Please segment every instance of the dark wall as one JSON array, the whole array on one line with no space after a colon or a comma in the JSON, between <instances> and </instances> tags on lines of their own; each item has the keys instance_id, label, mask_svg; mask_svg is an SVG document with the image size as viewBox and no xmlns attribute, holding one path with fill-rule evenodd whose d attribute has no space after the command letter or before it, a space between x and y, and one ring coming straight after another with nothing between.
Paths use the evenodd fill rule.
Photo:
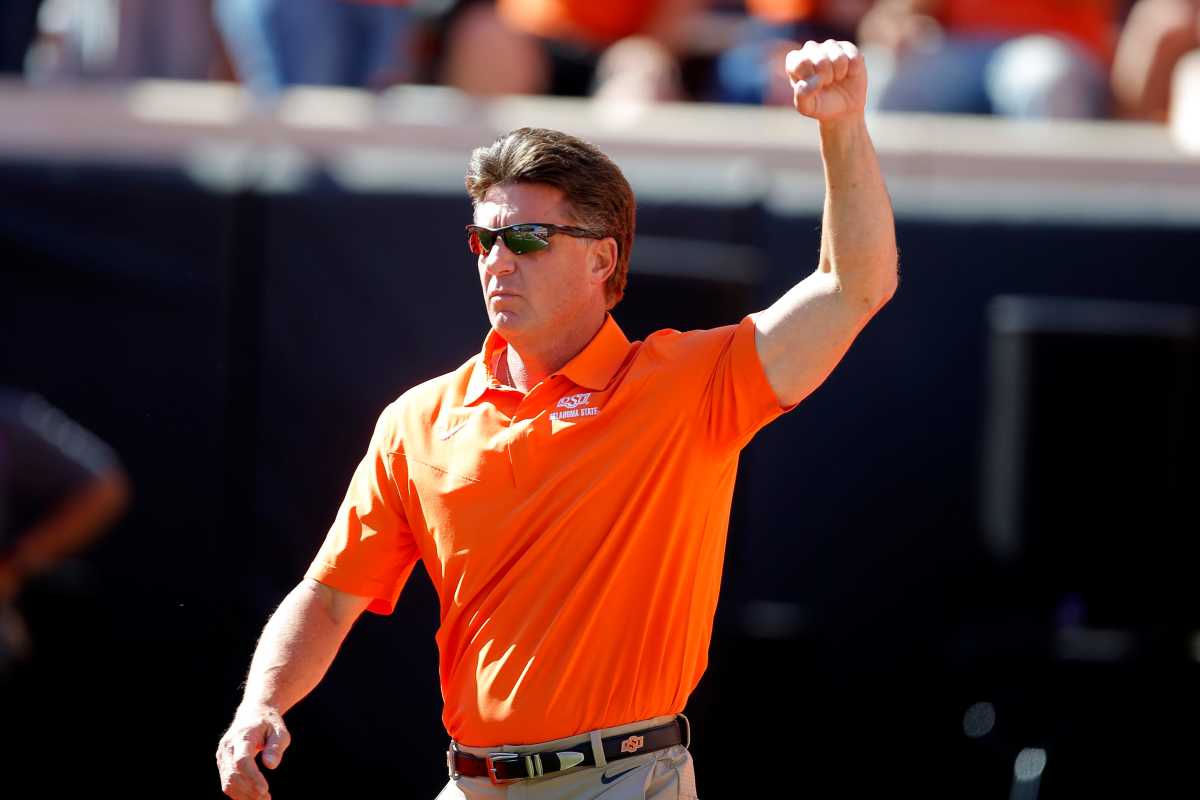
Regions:
<instances>
[{"instance_id":1,"label":"dark wall","mask_svg":"<svg viewBox=\"0 0 1200 800\"><path fill-rule=\"evenodd\" d=\"M178 171L57 162L0 165L0 382L37 391L116 448L132 480L133 506L108 537L85 557L31 585L23 600L35 637L35 659L5 686L0 734L5 740L6 763L51 770L57 785L116 779L116 756L134 735L169 741L172 728L187 727L178 740L195 745L200 727L208 739L216 726L215 705L232 701L239 668L229 663L227 632L245 623L237 588L239 569L230 570L229 548L247 531L232 531L226 511L225 471L230 455L225 414L229 395L229 268L234 206L231 198L201 192ZM66 730L79 745L62 755ZM164 776L173 757L164 756L159 767Z\"/></svg>"},{"instance_id":2,"label":"dark wall","mask_svg":"<svg viewBox=\"0 0 1200 800\"><path fill-rule=\"evenodd\" d=\"M0 174L0 381L35 388L118 448L136 488L134 509L74 572L31 589L28 608L40 649L34 662L8 681L0 732L29 764L55 765L50 741L66 715L90 743L62 787L119 786L131 740L137 741L147 778L179 796L217 796L211 753L232 712L260 625L315 554L380 410L408 386L453 368L476 353L487 327L461 229L471 210L461 194L404 188L356 193L321 175L293 192L206 192L173 169L5 162ZM786 779L799 789L905 787L983 798L1008 796L1012 760L1022 746L1050 746L1061 798L1086 785L1089 760L1128 748L1166 775L1182 761L1171 758L1195 669L1180 656L1091 664L1056 657L1047 609L1028 602L982 547L979 511L987 364L987 303L998 294L1047 294L1200 304L1199 230L1090 224L1027 225L900 216L901 290L865 331L826 385L747 448L735 501L724 590L709 671L691 702L698 773L705 796L740 796L735 787L780 774L751 766L767 743L791 743L811 767ZM319 690L288 716L296 740L273 784L276 796L303 796L327 785L350 791L387 786L395 796L433 796L444 779L435 647L436 598L418 569L392 618L364 618ZM630 293L615 314L629 334L728 323L772 301L813 266L819 245L817 216L773 211L759 197L695 198L653 190L642 195ZM996 703L997 732L977 741L963 737L962 712L981 699Z\"/></svg>"},{"instance_id":3,"label":"dark wall","mask_svg":"<svg viewBox=\"0 0 1200 800\"><path fill-rule=\"evenodd\" d=\"M1190 610L1190 626L1163 628L1163 615L1128 619L1132 643L1117 656L1107 651L1064 656L1059 601L1078 587L1066 580L1035 591L1023 564L999 565L985 546L981 518L989 362L988 303L999 295L1034 295L1198 305L1200 298L1199 230L1076 223L1028 225L900 217L897 234L901 253L901 289L865 330L827 383L746 450L745 526L734 535L721 623L720 680L722 705L743 723L716 727L714 746L732 747L744 730L764 723L773 736L798 741L828 779L853 795L883 786L910 786L937 796L1006 797L1016 754L1024 747L1050 748L1043 797L1108 796L1119 785L1137 793L1187 778L1177 744L1190 736L1175 723L1175 703L1196 707L1188 686L1198 672L1187 656L1187 634L1200 620L1193 591L1173 573L1139 577L1128 593L1149 592L1149 581L1175 579L1165 591ZM779 295L794 277L777 269L798 249L788 230L812 230L817 218L772 215L766 232L772 272L760 291L760 305ZM963 736L963 713L979 701L994 702L996 731L978 742ZM1111 432L1138 425L1146 405L1118 409L1092 432L1100 443L1120 440ZM1104 368L1114 388L1139 374L1141 365L1121 363L1119 345ZM1070 534L1081 545L1071 556L1088 558L1088 542L1115 532L1095 526ZM1192 537L1197 528L1194 502L1189 515L1172 520L1175 538ZM1152 532L1121 530L1130 560ZM1106 463L1118 471L1140 469L1123 451L1109 450ZM1127 584L1129 572L1115 569L1106 580ZM761 700L763 685L774 687L767 714Z\"/></svg>"}]
</instances>

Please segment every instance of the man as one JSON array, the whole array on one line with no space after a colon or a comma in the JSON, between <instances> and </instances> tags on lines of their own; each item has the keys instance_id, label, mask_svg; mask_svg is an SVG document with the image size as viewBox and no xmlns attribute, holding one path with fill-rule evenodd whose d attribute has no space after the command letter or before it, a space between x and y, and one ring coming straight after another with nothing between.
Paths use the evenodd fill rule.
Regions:
<instances>
[{"instance_id":1,"label":"man","mask_svg":"<svg viewBox=\"0 0 1200 800\"><path fill-rule=\"evenodd\" d=\"M389 612L417 558L423 560L441 599L439 650L451 776L442 798L523 797L694 798L696 791L682 709L705 668L738 453L760 427L803 399L826 378L864 325L895 291L897 258L890 205L864 119L867 71L853 44L828 41L788 53L786 65L800 113L819 120L827 189L819 267L769 308L729 327L685 333L665 331L630 345L607 312L622 297L633 233L634 196L616 166L592 146L553 131L521 129L474 153L466 183L476 211L469 232L492 329L481 353L454 372L412 389L385 410L330 533L304 581L290 593L267 625L253 659L242 703L216 752L224 791L238 800L268 797L268 785L254 758L275 769L291 739L282 716L317 684L361 611Z\"/></svg>"}]
</instances>

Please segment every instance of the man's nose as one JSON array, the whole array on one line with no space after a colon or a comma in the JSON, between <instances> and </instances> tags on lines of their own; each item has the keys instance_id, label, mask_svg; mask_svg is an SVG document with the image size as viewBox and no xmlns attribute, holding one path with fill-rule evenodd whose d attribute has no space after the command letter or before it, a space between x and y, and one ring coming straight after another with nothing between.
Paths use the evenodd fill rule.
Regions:
<instances>
[{"instance_id":1,"label":"man's nose","mask_svg":"<svg viewBox=\"0 0 1200 800\"><path fill-rule=\"evenodd\" d=\"M516 266L516 256L506 246L502 238L497 236L490 251L483 257L485 270L489 273L495 275L504 275L512 272Z\"/></svg>"}]
</instances>

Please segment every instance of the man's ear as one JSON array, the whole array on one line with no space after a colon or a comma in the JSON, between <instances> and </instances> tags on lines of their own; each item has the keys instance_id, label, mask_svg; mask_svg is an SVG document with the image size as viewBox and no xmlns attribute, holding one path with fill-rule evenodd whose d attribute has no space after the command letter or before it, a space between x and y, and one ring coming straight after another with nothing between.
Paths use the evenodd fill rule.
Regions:
<instances>
[{"instance_id":1,"label":"man's ear","mask_svg":"<svg viewBox=\"0 0 1200 800\"><path fill-rule=\"evenodd\" d=\"M605 284L616 268L618 248L615 239L611 237L594 241L589 253L589 271L592 278L595 282L601 285Z\"/></svg>"}]
</instances>

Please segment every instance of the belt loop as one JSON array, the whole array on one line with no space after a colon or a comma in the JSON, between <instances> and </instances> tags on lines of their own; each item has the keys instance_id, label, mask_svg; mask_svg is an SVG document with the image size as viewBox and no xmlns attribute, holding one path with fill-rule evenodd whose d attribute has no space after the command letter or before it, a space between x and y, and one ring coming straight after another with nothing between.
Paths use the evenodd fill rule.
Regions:
<instances>
[{"instance_id":1,"label":"belt loop","mask_svg":"<svg viewBox=\"0 0 1200 800\"><path fill-rule=\"evenodd\" d=\"M447 765L450 781L456 781L460 776L455 767L455 755L457 751L456 743L452 739L450 745L447 751Z\"/></svg>"},{"instance_id":2,"label":"belt loop","mask_svg":"<svg viewBox=\"0 0 1200 800\"><path fill-rule=\"evenodd\" d=\"M607 764L600 730L594 730L589 733L589 737L596 767L604 768Z\"/></svg>"},{"instance_id":3,"label":"belt loop","mask_svg":"<svg viewBox=\"0 0 1200 800\"><path fill-rule=\"evenodd\" d=\"M692 731L690 721L684 714L680 713L677 716L677 723L680 718L683 722L683 726L685 734L684 739L684 748L690 750L690 746L692 737Z\"/></svg>"}]
</instances>

